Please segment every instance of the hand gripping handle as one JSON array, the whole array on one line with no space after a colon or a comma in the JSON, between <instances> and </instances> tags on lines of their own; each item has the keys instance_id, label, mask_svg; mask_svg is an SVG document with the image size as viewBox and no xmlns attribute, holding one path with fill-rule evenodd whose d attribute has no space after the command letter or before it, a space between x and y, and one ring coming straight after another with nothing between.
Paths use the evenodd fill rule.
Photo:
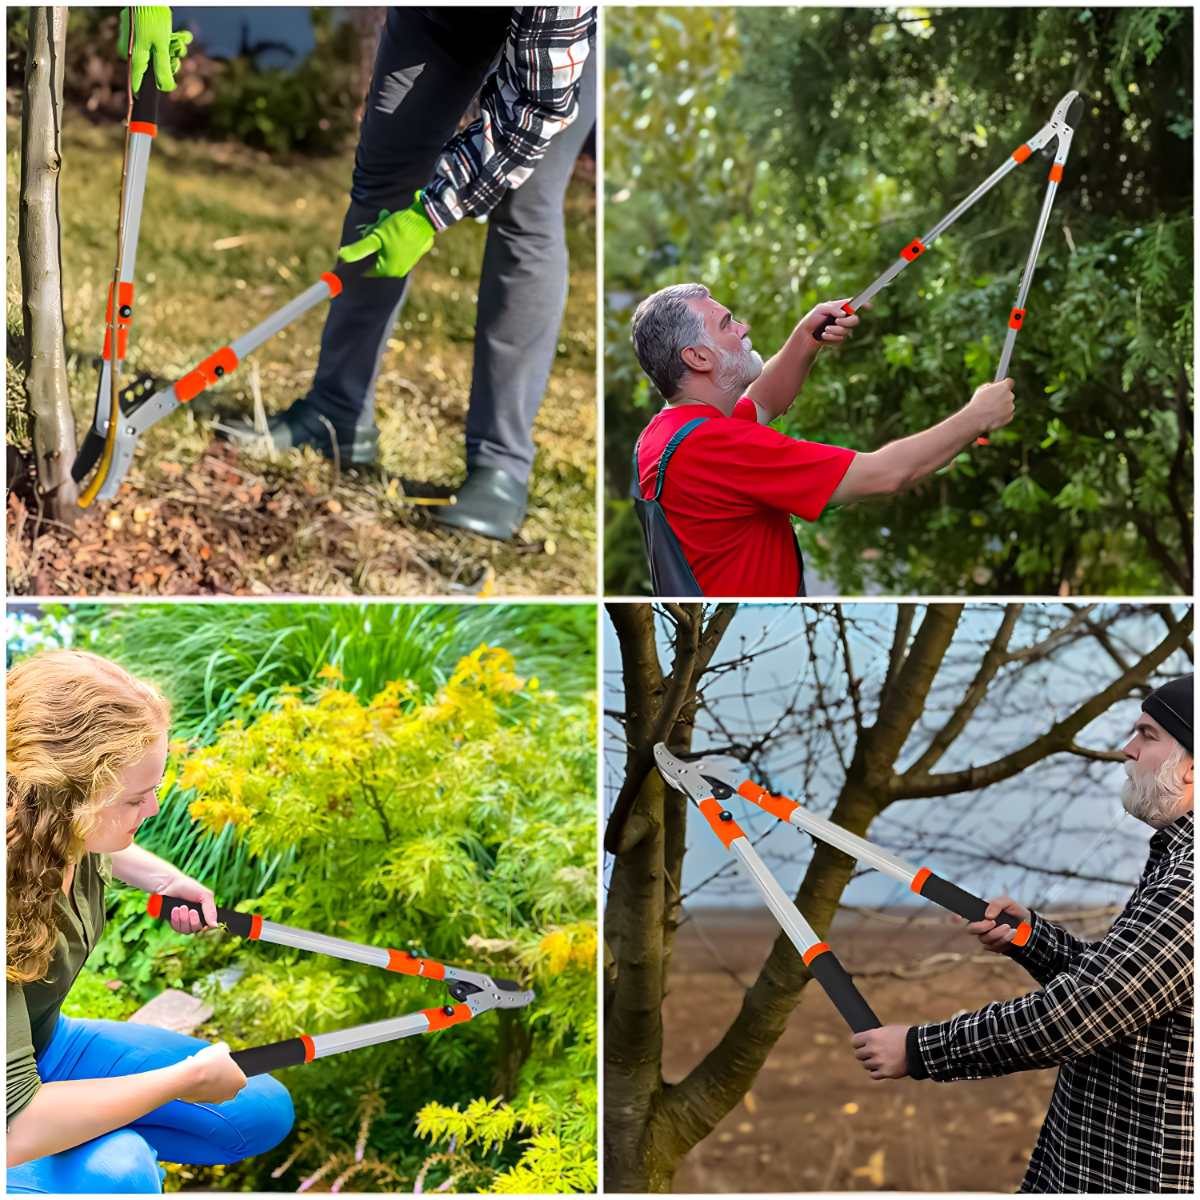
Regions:
<instances>
[{"instance_id":1,"label":"hand gripping handle","mask_svg":"<svg viewBox=\"0 0 1200 1200\"><path fill-rule=\"evenodd\" d=\"M300 1037L249 1048L231 1053L230 1057L248 1078L284 1068L301 1065L313 1059L313 1045L310 1038Z\"/></svg>"},{"instance_id":2,"label":"hand gripping handle","mask_svg":"<svg viewBox=\"0 0 1200 1200\"><path fill-rule=\"evenodd\" d=\"M824 332L829 328L835 324L838 318L838 314L832 314L823 321L812 334L813 340L824 345Z\"/></svg>"},{"instance_id":3,"label":"hand gripping handle","mask_svg":"<svg viewBox=\"0 0 1200 1200\"><path fill-rule=\"evenodd\" d=\"M809 971L821 985L828 996L854 1033L881 1027L882 1023L877 1017L856 987L852 979L829 948L823 943L819 943L804 955Z\"/></svg>"},{"instance_id":4,"label":"hand gripping handle","mask_svg":"<svg viewBox=\"0 0 1200 1200\"><path fill-rule=\"evenodd\" d=\"M217 920L236 936L255 939L261 927L261 918L256 915L236 911L228 908L217 907ZM198 902L165 895L151 894L147 901L147 912L153 917L168 920L174 908L184 907L198 914L206 929L202 905Z\"/></svg>"},{"instance_id":5,"label":"hand gripping handle","mask_svg":"<svg viewBox=\"0 0 1200 1200\"><path fill-rule=\"evenodd\" d=\"M912 881L911 890L944 908L961 916L971 922L978 922L990 919L986 917L987 902L923 868ZM1001 911L995 919L996 926L1016 927L1017 931L1011 945L1024 946L1032 933L1031 927L1014 915Z\"/></svg>"}]
</instances>

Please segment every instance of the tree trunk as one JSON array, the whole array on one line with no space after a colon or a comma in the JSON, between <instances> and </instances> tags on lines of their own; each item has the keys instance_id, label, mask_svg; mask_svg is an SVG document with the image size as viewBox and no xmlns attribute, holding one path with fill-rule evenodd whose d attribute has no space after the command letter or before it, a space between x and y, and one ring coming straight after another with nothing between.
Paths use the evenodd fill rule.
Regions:
<instances>
[{"instance_id":1,"label":"tree trunk","mask_svg":"<svg viewBox=\"0 0 1200 1200\"><path fill-rule=\"evenodd\" d=\"M23 350L25 382L37 474L37 490L51 519L73 525L77 514L77 488L70 473L76 454L75 430L67 385L61 275L61 240L58 209L65 42L68 8L31 7L22 119L19 246L22 281Z\"/></svg>"}]
</instances>

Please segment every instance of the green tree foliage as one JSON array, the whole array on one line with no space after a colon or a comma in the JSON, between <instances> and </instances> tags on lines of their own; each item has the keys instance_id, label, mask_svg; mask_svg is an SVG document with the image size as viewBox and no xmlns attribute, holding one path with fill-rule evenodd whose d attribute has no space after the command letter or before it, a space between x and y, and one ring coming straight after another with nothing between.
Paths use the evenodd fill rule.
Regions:
<instances>
[{"instance_id":1,"label":"green tree foliage","mask_svg":"<svg viewBox=\"0 0 1200 1200\"><path fill-rule=\"evenodd\" d=\"M800 532L809 561L847 592L1191 592L1192 428L1191 10L1136 9L778 9L612 10L608 12L606 393L611 494L626 495L632 442L657 405L628 347L628 313L640 296L669 283L698 278L751 323L758 347L772 351L814 302L857 293L1046 121L1059 97L1074 87L1087 101L1046 237L1013 364L1018 417L985 448L974 448L912 494L828 514ZM937 422L991 377L1044 192L1048 160L1036 155L978 204L880 296L849 348L824 353L803 395L780 425L790 434L867 450ZM607 581L609 591L638 591L633 572Z\"/></svg>"}]
</instances>

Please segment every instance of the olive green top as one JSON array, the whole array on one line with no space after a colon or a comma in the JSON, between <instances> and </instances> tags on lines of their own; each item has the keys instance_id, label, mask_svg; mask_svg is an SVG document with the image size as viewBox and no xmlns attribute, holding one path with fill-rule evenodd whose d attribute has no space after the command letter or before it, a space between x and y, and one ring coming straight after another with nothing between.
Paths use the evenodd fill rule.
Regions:
<instances>
[{"instance_id":1,"label":"olive green top","mask_svg":"<svg viewBox=\"0 0 1200 1200\"><path fill-rule=\"evenodd\" d=\"M76 867L69 895L56 895L54 918L60 932L58 944L45 978L24 984L7 983L7 1024L6 1097L8 1122L27 1106L41 1084L35 1057L49 1045L62 1003L100 937L105 925L105 888L112 880L112 856L87 853Z\"/></svg>"}]
</instances>

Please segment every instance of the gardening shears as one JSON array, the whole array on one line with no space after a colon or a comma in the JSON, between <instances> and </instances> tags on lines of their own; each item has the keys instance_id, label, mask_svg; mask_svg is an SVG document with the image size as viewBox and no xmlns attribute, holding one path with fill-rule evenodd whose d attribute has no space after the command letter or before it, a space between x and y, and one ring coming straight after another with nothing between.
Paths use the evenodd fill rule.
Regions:
<instances>
[{"instance_id":1,"label":"gardening shears","mask_svg":"<svg viewBox=\"0 0 1200 1200\"><path fill-rule=\"evenodd\" d=\"M444 982L454 1003L326 1034L306 1035L236 1051L230 1055L247 1077L313 1061L318 1058L447 1028L468 1021L492 1008L511 1009L526 1007L534 1001L535 993L510 980L499 979L406 952L365 945L268 921L257 915L218 906L217 919L233 935L383 968L393 972ZM154 893L148 897L147 911L152 917L167 920L175 909L186 908L204 918L200 903Z\"/></svg>"},{"instance_id":2,"label":"gardening shears","mask_svg":"<svg viewBox=\"0 0 1200 1200\"><path fill-rule=\"evenodd\" d=\"M1028 258L1018 288L1016 301L1010 313L1008 328L995 379L997 383L1006 378L1015 341L1024 321L1026 299L1030 287L1058 185L1061 180L1076 125L1083 111L1083 100L1077 91L1071 90L1058 102L1049 121L1032 137L1016 149L1002 165L966 198L922 237L916 238L903 249L899 258L868 287L842 306L845 314L852 314L894 279L964 213L1014 169L1037 151L1057 140L1057 149L1049 175L1049 180ZM821 341L824 331L838 319L830 315L813 333L814 340Z\"/></svg>"},{"instance_id":3,"label":"gardening shears","mask_svg":"<svg viewBox=\"0 0 1200 1200\"><path fill-rule=\"evenodd\" d=\"M701 771L700 767L675 756L661 742L654 747L654 758L660 772L669 785L687 796L695 805L717 836L746 869L766 903L809 969L852 1030L858 1032L881 1027L880 1022L828 945L821 941L769 871L717 794L718 787L727 799L733 791L720 782L715 786Z\"/></svg>"},{"instance_id":4,"label":"gardening shears","mask_svg":"<svg viewBox=\"0 0 1200 1200\"><path fill-rule=\"evenodd\" d=\"M321 274L318 281L249 332L205 358L178 380L153 391L145 380L119 394L113 383L113 371L118 378L126 354L134 304L134 270L150 148L157 134L158 87L152 72L147 72L131 108L118 244L119 262L115 320L113 284L109 289L103 359L93 420L71 471L78 484L96 467L92 480L79 499L80 507L87 507L93 499L112 500L133 461L139 438L152 426L234 371L245 357L319 303L339 296L345 280L365 271L374 259Z\"/></svg>"},{"instance_id":5,"label":"gardening shears","mask_svg":"<svg viewBox=\"0 0 1200 1200\"><path fill-rule=\"evenodd\" d=\"M905 884L915 893L972 922L986 921L987 902L936 874L928 867L917 867L811 811L785 796L774 795L749 779L738 781L721 767L700 757L691 763L711 787L716 800L729 799L733 794L851 856L860 862ZM1016 922L1016 932L1011 944L1019 947L1025 945L1032 933L1031 925L1001 911L995 919L995 925L1010 927Z\"/></svg>"}]
</instances>

